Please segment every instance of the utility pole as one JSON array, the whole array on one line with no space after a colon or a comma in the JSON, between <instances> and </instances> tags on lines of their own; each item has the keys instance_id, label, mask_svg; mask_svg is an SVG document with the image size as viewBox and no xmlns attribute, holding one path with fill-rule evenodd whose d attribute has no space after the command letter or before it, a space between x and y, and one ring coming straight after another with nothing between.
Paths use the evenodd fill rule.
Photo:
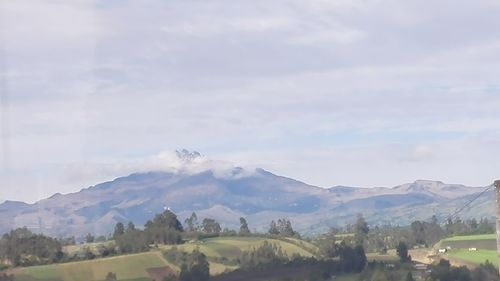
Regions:
<instances>
[{"instance_id":1,"label":"utility pole","mask_svg":"<svg viewBox=\"0 0 500 281\"><path fill-rule=\"evenodd\" d=\"M500 259L500 180L496 180L494 183L496 199L496 229L497 247L497 254ZM500 272L500 266L499 268L499 274Z\"/></svg>"}]
</instances>

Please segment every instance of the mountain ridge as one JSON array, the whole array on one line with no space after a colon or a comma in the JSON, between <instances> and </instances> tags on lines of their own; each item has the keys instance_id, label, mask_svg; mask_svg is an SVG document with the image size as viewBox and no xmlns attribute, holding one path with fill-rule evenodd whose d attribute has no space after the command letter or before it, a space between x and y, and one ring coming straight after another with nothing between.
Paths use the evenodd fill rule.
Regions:
<instances>
[{"instance_id":1,"label":"mountain ridge","mask_svg":"<svg viewBox=\"0 0 500 281\"><path fill-rule=\"evenodd\" d=\"M193 171L180 170L176 172L164 171L139 172L94 185L73 193L63 194L57 193L49 197L30 204L22 202L6 201L0 205L0 233L16 227L26 226L34 230L58 236L81 236L88 232L99 234L108 234L116 222L126 222L131 221L140 227L156 213L170 207L182 220L193 212L200 213L199 217L211 217L218 220L224 227L238 228L240 215L246 217L251 227L264 231L271 220L283 217L290 218L298 230L304 233L316 233L353 222L357 213L363 213L368 222L401 224L408 223L415 219L430 219L429 210L435 210L436 215L443 218L467 198L483 191L482 187L469 187L458 184L447 184L440 181L420 180L392 187L376 187L372 188L341 186L323 188L272 173L263 169L248 170L240 167L232 167L225 170L215 171L209 168ZM467 210L465 215L486 216L492 211L491 198L482 201L481 211ZM183 153L189 155L187 162L199 161L202 156Z\"/></svg>"}]
</instances>

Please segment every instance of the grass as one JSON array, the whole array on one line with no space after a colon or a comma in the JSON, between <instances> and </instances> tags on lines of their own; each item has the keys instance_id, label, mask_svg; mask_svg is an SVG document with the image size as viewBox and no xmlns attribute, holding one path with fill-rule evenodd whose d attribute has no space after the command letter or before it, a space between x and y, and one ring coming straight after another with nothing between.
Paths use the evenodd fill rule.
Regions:
<instances>
[{"instance_id":1,"label":"grass","mask_svg":"<svg viewBox=\"0 0 500 281\"><path fill-rule=\"evenodd\" d=\"M120 280L150 280L149 275L146 271L147 268L169 266L178 271L177 267L170 265L162 256L160 252L149 252L137 254L120 256L94 260L42 266L37 266L24 268L22 274L15 279L25 281L32 280L42 280L81 281L96 281L103 280L108 272L114 272Z\"/></svg>"},{"instance_id":2,"label":"grass","mask_svg":"<svg viewBox=\"0 0 500 281\"><path fill-rule=\"evenodd\" d=\"M151 252L97 259L93 260L23 268L15 280L24 281L102 281L108 272L112 272L116 274L119 280L134 281L150 280L149 275L146 270L149 268L168 266L179 272L179 267L170 264L165 260L160 251L151 251ZM244 251L251 250L260 246L266 241L279 245L286 254L290 257L295 254L307 257L311 257L317 249L314 245L299 240L287 241L257 237L215 237L192 243L187 243L175 246L181 251L190 252L197 248L208 257L217 258L224 257L230 259L235 259ZM227 271L235 270L237 267L216 262L210 260L210 274L217 275ZM174 245L164 245L159 248L163 250L171 249ZM79 249L75 247L65 250L75 252Z\"/></svg>"},{"instance_id":3,"label":"grass","mask_svg":"<svg viewBox=\"0 0 500 281\"><path fill-rule=\"evenodd\" d=\"M491 262L497 267L498 267L498 262L499 262L497 254L497 252L493 250L487 250L469 251L465 249L461 249L457 250L453 250L448 253L449 256L460 260L473 263L478 265L482 263L485 263L486 261L487 260Z\"/></svg>"},{"instance_id":4,"label":"grass","mask_svg":"<svg viewBox=\"0 0 500 281\"><path fill-rule=\"evenodd\" d=\"M496 250L496 234L481 234L483 235L478 235L456 236L444 239L440 242L442 247L450 247L453 249L462 249L475 248L485 250Z\"/></svg>"},{"instance_id":5,"label":"grass","mask_svg":"<svg viewBox=\"0 0 500 281\"><path fill-rule=\"evenodd\" d=\"M222 243L226 245L230 245L238 248L239 251L247 251L253 248L257 248L261 246L265 241L279 245L286 254L290 257L295 254L298 254L305 257L310 257L314 256L314 252L317 251L317 247L309 243L303 241L295 240L289 242L281 240L264 238L254 237L222 237L218 238L207 239L209 243L211 242ZM298 242L304 242L303 246L295 245L300 243ZM311 251L307 250L308 247L312 249Z\"/></svg>"},{"instance_id":6,"label":"grass","mask_svg":"<svg viewBox=\"0 0 500 281\"><path fill-rule=\"evenodd\" d=\"M295 244L302 241L298 240L290 242L281 240L256 237L214 237L195 242L178 245L166 245L160 246L160 249L167 250L176 247L178 250L190 253L196 248L210 258L219 258L224 257L230 259L235 259L239 257L242 252L251 250L259 247L266 241L279 245L286 254L290 257L296 254L306 257L311 257L315 255L311 252L306 250L306 246L314 250L318 250L315 246L309 243L305 244L301 247ZM210 271L211 275L217 275L224 272L235 270L238 267L230 266L220 263L210 261Z\"/></svg>"},{"instance_id":7,"label":"grass","mask_svg":"<svg viewBox=\"0 0 500 281\"><path fill-rule=\"evenodd\" d=\"M448 238L447 238L442 241L465 241L484 240L496 240L496 234L482 234L480 235L475 235L459 236L455 236Z\"/></svg>"},{"instance_id":8,"label":"grass","mask_svg":"<svg viewBox=\"0 0 500 281\"><path fill-rule=\"evenodd\" d=\"M193 243L188 243L176 246L180 251L190 252L197 248L207 256L210 257L217 257L236 258L244 251L248 251L261 246L266 241L279 245L286 254L291 257L292 255L297 254L306 257L311 257L315 255L311 252L306 250L305 247L301 247L292 243L281 240L256 237L217 237L215 238L209 238ZM170 249L174 246L168 245L160 247L163 249ZM313 245L308 243L307 247L316 247Z\"/></svg>"}]
</instances>

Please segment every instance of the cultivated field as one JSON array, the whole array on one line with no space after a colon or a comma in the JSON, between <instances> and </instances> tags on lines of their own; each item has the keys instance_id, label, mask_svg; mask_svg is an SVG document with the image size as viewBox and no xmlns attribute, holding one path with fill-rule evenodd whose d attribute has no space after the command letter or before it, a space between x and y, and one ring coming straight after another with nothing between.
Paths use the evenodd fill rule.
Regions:
<instances>
[{"instance_id":1,"label":"cultivated field","mask_svg":"<svg viewBox=\"0 0 500 281\"><path fill-rule=\"evenodd\" d=\"M452 250L447 254L454 259L451 260L457 259L455 260L471 263L475 265L484 264L487 260L497 267L499 262L496 250L487 250L469 251L466 249L460 249L458 250Z\"/></svg>"},{"instance_id":2,"label":"cultivated field","mask_svg":"<svg viewBox=\"0 0 500 281\"><path fill-rule=\"evenodd\" d=\"M27 267L21 270L20 274L16 276L16 280L23 281L40 281L44 280L57 281L97 281L104 280L108 272L114 272L119 280L136 281L151 280L150 276L147 270L151 268L160 268L164 267L177 271L177 267L170 264L164 259L159 251L151 252L136 254L119 256L94 260L42 266Z\"/></svg>"},{"instance_id":3,"label":"cultivated field","mask_svg":"<svg viewBox=\"0 0 500 281\"><path fill-rule=\"evenodd\" d=\"M441 241L441 247L450 247L453 249L463 249L474 248L488 250L496 250L496 238L495 234L486 234L484 235L478 235L460 236L456 236L445 239Z\"/></svg>"},{"instance_id":4,"label":"cultivated field","mask_svg":"<svg viewBox=\"0 0 500 281\"><path fill-rule=\"evenodd\" d=\"M257 237L216 237L187 243L175 246L171 245L161 246L162 249L170 249L173 247L186 252L190 252L197 248L207 256L210 257L219 257L234 258L239 256L244 251L248 251L259 247L266 241L279 245L284 252L290 257L295 254L298 254L302 256L309 257L314 256L313 250L317 250L317 247L304 241L297 240L297 241L289 242L282 240L272 239ZM299 244L298 241L302 242L303 244Z\"/></svg>"},{"instance_id":5,"label":"cultivated field","mask_svg":"<svg viewBox=\"0 0 500 281\"><path fill-rule=\"evenodd\" d=\"M459 264L478 265L487 261L487 260L491 262L497 267L499 262L496 251L496 234L486 234L484 235L456 236L445 239L440 242L439 247L443 248L448 247L452 248L443 257ZM469 251L469 248L476 248L476 251Z\"/></svg>"},{"instance_id":6,"label":"cultivated field","mask_svg":"<svg viewBox=\"0 0 500 281\"><path fill-rule=\"evenodd\" d=\"M306 257L312 257L317 250L317 247L307 242L295 239L295 240L289 242L281 240L256 237L218 237L214 238L210 238L198 241L189 242L181 245L168 245L160 246L162 250L172 249L174 247L181 251L188 252L192 252L195 248L207 256L210 263L210 271L211 275L216 275L236 269L238 267L215 262L214 259L220 258L235 259L239 257L242 252L258 248L266 241L280 246L283 252L290 257L296 254Z\"/></svg>"},{"instance_id":7,"label":"cultivated field","mask_svg":"<svg viewBox=\"0 0 500 281\"><path fill-rule=\"evenodd\" d=\"M132 281L142 281L151 280L151 275L163 269L178 272L180 268L171 264L163 257L162 252L157 250L145 253L126 255L78 262L21 268L15 280L26 281L102 281L108 272L116 273L119 280ZM235 259L239 257L243 251L251 250L260 246L266 241L279 245L284 253L290 257L296 254L307 257L312 257L317 250L316 246L304 241L296 239L288 241L255 237L216 237L187 243L179 245L161 245L160 250L164 251L175 247L179 250L189 252L198 249L206 255L210 263L210 275L217 275L227 271L232 271L238 267L224 264L215 260L222 258ZM77 245L70 250L76 252L81 250Z\"/></svg>"}]
</instances>

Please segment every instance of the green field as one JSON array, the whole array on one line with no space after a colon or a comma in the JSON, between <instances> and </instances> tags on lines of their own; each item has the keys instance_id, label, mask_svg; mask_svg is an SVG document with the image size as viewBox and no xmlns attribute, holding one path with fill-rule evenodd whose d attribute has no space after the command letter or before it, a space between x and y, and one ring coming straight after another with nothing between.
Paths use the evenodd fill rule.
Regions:
<instances>
[{"instance_id":1,"label":"green field","mask_svg":"<svg viewBox=\"0 0 500 281\"><path fill-rule=\"evenodd\" d=\"M119 256L94 260L42 266L29 267L22 269L20 274L16 276L16 280L25 281L45 280L56 281L96 281L103 280L108 272L114 272L120 280L132 280L136 281L143 280L151 280L146 270L149 268L162 267L167 266L178 271L178 268L168 263L162 256L160 252L148 252L144 253Z\"/></svg>"},{"instance_id":2,"label":"green field","mask_svg":"<svg viewBox=\"0 0 500 281\"><path fill-rule=\"evenodd\" d=\"M212 276L236 269L236 266L230 266L215 262L210 260L210 258L220 258L224 257L230 259L238 258L242 252L251 250L259 247L266 241L279 245L283 251L285 253L290 257L295 254L298 254L305 257L310 257L314 256L314 252L317 251L317 247L307 242L298 240L296 241L288 242L281 240L256 237L218 237L214 238L210 238L178 245L169 245L159 246L163 250L167 250L176 247L178 250L186 252L191 252L195 249L198 249L208 257L210 262L210 272ZM304 242L301 244L298 242Z\"/></svg>"},{"instance_id":3,"label":"green field","mask_svg":"<svg viewBox=\"0 0 500 281\"><path fill-rule=\"evenodd\" d=\"M482 234L480 235L475 235L459 236L455 236L448 238L447 238L442 241L465 241L484 240L496 240L496 234Z\"/></svg>"},{"instance_id":4,"label":"green field","mask_svg":"<svg viewBox=\"0 0 500 281\"><path fill-rule=\"evenodd\" d=\"M173 270L178 272L179 268L171 264L165 259L160 251L151 251L151 252L105 258L86 261L23 268L17 276L15 280L26 281L102 281L108 272L116 273L119 280L135 281L152 280L147 270L152 268L169 267ZM187 243L179 245L161 245L159 249L164 251L175 247L179 250L191 253L194 249L198 249L208 257L210 262L210 274L215 275L236 269L237 267L223 264L213 260L217 258L238 258L243 251L251 250L260 246L266 241L279 245L283 251L290 257L295 254L307 257L313 256L317 249L314 245L300 240L292 240L289 242L282 240L272 239L257 237L216 237ZM77 246L70 248L71 252L76 252L80 250Z\"/></svg>"},{"instance_id":5,"label":"green field","mask_svg":"<svg viewBox=\"0 0 500 281\"><path fill-rule=\"evenodd\" d=\"M468 262L479 265L479 264L484 263L488 260L494 264L497 268L499 262L496 250L487 250L469 251L466 249L461 249L459 250L453 250L448 253L449 256L457 259L463 261Z\"/></svg>"},{"instance_id":6,"label":"green field","mask_svg":"<svg viewBox=\"0 0 500 281\"><path fill-rule=\"evenodd\" d=\"M440 247L450 247L453 249L462 249L475 248L485 250L496 250L496 234L485 234L483 235L456 236L444 239L441 242Z\"/></svg>"},{"instance_id":7,"label":"green field","mask_svg":"<svg viewBox=\"0 0 500 281\"><path fill-rule=\"evenodd\" d=\"M447 247L451 247L451 250L446 254L445 258L452 261L463 262L477 265L484 263L488 260L498 267L498 257L496 251L496 234L481 234L483 235L478 235L456 236L444 239L440 242L439 246L440 248ZM469 251L468 248L476 248L478 251Z\"/></svg>"},{"instance_id":8,"label":"green field","mask_svg":"<svg viewBox=\"0 0 500 281\"><path fill-rule=\"evenodd\" d=\"M315 256L313 252L308 249L317 250L317 247L309 243L305 242L302 246L296 245L297 242L292 243L281 240L256 237L216 237L188 243L180 245L176 245L177 249L188 252L190 252L197 248L207 256L210 257L225 257L229 258L233 257L237 257L244 251L248 251L259 247L266 241L279 245L286 254L291 257L292 255L297 254L307 257ZM160 247L163 249L171 249L174 245L168 245Z\"/></svg>"}]
</instances>

